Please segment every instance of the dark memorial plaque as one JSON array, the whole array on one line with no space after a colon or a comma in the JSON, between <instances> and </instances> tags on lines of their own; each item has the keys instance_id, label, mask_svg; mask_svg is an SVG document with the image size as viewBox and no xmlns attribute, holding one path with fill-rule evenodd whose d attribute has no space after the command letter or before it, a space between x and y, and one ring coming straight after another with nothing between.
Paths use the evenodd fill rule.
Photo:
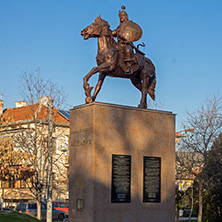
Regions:
<instances>
[{"instance_id":1,"label":"dark memorial plaque","mask_svg":"<svg viewBox=\"0 0 222 222\"><path fill-rule=\"evenodd\" d=\"M148 157L144 156L144 167L143 186L143 202L160 202L161 200L161 158L159 157Z\"/></svg>"},{"instance_id":2,"label":"dark memorial plaque","mask_svg":"<svg viewBox=\"0 0 222 222\"><path fill-rule=\"evenodd\" d=\"M129 155L112 155L112 179L111 198L111 202L114 203L130 203L131 201L131 195L130 191L131 185L131 156Z\"/></svg>"}]
</instances>

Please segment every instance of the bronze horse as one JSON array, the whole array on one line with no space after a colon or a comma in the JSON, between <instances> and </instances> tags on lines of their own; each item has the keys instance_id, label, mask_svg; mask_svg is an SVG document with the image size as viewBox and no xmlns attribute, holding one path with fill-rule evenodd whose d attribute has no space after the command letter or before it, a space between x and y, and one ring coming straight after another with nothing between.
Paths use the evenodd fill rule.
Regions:
<instances>
[{"instance_id":1,"label":"bronze horse","mask_svg":"<svg viewBox=\"0 0 222 222\"><path fill-rule=\"evenodd\" d=\"M141 91L142 95L140 103L138 107L146 109L147 107L147 92L154 101L155 99L155 91L156 79L155 68L153 64L150 59L146 58L142 53L136 52L135 55L137 61L133 66L133 74L126 74L124 70L124 66L123 57L121 50L117 43L112 36L112 32L108 23L99 16L94 20L96 21L81 31L81 35L84 37L84 41L92 37L98 38L98 51L96 59L98 66L91 69L91 70L83 79L83 86L85 90L86 97L86 103L90 103L95 101L96 97L100 90L104 80L106 76L115 77L126 78L130 79L132 83L135 87ZM99 78L92 97L91 93L92 87L88 84L89 78L93 75L99 71Z\"/></svg>"}]
</instances>

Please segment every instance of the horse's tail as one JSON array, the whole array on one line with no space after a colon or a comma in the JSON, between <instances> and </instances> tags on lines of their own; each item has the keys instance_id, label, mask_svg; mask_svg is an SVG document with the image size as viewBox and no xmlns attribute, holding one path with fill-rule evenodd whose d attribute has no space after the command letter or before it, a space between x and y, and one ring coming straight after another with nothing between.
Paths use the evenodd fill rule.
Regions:
<instances>
[{"instance_id":1,"label":"horse's tail","mask_svg":"<svg viewBox=\"0 0 222 222\"><path fill-rule=\"evenodd\" d=\"M151 83L148 89L148 93L153 100L155 101L155 92L156 82L156 78L153 78Z\"/></svg>"},{"instance_id":2,"label":"horse's tail","mask_svg":"<svg viewBox=\"0 0 222 222\"><path fill-rule=\"evenodd\" d=\"M147 92L154 101L155 101L155 92L156 82L156 78L155 67L151 60L145 57L144 58L144 59L147 64L149 68L149 76L150 74L149 83L148 92Z\"/></svg>"}]
</instances>

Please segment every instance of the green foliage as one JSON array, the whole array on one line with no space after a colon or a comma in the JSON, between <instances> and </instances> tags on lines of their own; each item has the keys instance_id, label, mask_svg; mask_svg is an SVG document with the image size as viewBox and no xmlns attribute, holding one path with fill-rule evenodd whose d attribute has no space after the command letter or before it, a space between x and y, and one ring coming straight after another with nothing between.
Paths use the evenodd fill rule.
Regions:
<instances>
[{"instance_id":1,"label":"green foliage","mask_svg":"<svg viewBox=\"0 0 222 222\"><path fill-rule=\"evenodd\" d=\"M28 222L39 222L39 220L37 220L37 219L25 214L19 213L18 212L6 213L0 212L0 221L9 222L25 222L23 221Z\"/></svg>"},{"instance_id":2,"label":"green foliage","mask_svg":"<svg viewBox=\"0 0 222 222\"><path fill-rule=\"evenodd\" d=\"M207 190L208 190L208 194L206 195L204 208L205 208L204 212L205 220L211 222L222 221L222 163L221 159L222 153L222 132L214 142L212 147L208 155L208 161L207 166L205 170L205 174L208 181L206 184Z\"/></svg>"},{"instance_id":3,"label":"green foliage","mask_svg":"<svg viewBox=\"0 0 222 222\"><path fill-rule=\"evenodd\" d=\"M184 192L182 191L178 191L180 190L176 189L175 200L176 198L176 207L179 208L179 209L183 207L183 203L182 205L184 197Z\"/></svg>"},{"instance_id":4,"label":"green foliage","mask_svg":"<svg viewBox=\"0 0 222 222\"><path fill-rule=\"evenodd\" d=\"M207 98L195 112L189 112L186 120L184 123L184 129L194 129L185 134L187 136L182 138L181 146L177 151L176 159L177 161L177 176L188 176L194 179L198 184L198 196L197 200L199 205L198 215L200 219L201 217L210 214L206 221L210 218L217 218L221 217L222 211L221 205L222 195L222 181L221 177L222 169L221 165L222 161L222 135L218 136L222 131L222 97L215 96ZM184 131L188 132L188 130Z\"/></svg>"},{"instance_id":5,"label":"green foliage","mask_svg":"<svg viewBox=\"0 0 222 222\"><path fill-rule=\"evenodd\" d=\"M211 215L208 211L208 214L206 215L204 214L203 218L203 222L221 222L222 220L222 218L220 217L218 217L214 215Z\"/></svg>"}]
</instances>

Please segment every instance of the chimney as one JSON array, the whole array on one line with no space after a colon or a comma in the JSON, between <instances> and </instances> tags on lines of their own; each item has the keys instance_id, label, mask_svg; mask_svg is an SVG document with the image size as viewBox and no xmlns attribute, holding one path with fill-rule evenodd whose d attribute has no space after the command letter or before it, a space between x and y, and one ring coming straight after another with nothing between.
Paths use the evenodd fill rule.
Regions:
<instances>
[{"instance_id":1,"label":"chimney","mask_svg":"<svg viewBox=\"0 0 222 222\"><path fill-rule=\"evenodd\" d=\"M38 103L43 105L47 107L48 107L49 104L51 100L51 97L49 96L45 96L43 97L39 97L38 99Z\"/></svg>"},{"instance_id":2,"label":"chimney","mask_svg":"<svg viewBox=\"0 0 222 222\"><path fill-rule=\"evenodd\" d=\"M17 108L19 108L27 105L26 101L16 101L15 106Z\"/></svg>"},{"instance_id":3,"label":"chimney","mask_svg":"<svg viewBox=\"0 0 222 222\"><path fill-rule=\"evenodd\" d=\"M4 114L3 113L3 100L0 99L0 115Z\"/></svg>"}]
</instances>

